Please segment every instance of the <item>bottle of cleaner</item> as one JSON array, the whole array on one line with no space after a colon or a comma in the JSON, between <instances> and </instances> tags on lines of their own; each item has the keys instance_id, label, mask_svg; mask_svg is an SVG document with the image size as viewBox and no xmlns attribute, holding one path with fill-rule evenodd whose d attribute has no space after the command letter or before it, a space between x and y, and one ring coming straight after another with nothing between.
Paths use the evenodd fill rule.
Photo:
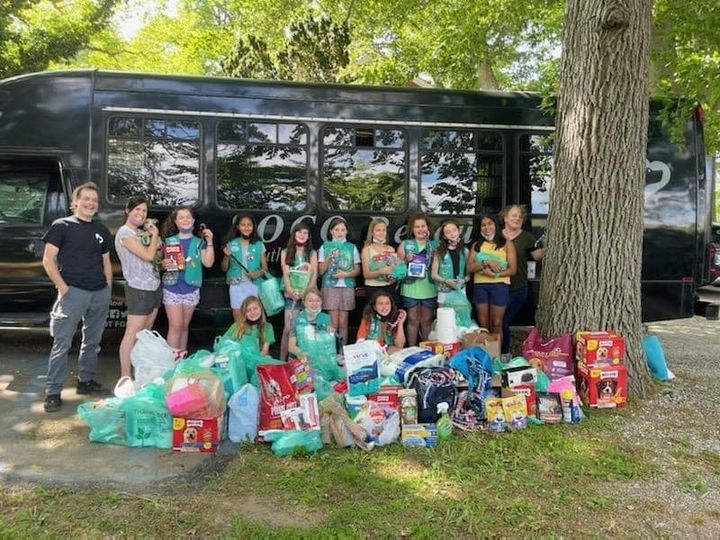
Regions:
<instances>
[{"instance_id":1,"label":"bottle of cleaner","mask_svg":"<svg viewBox=\"0 0 720 540\"><path fill-rule=\"evenodd\" d=\"M446 440L450 438L452 434L452 422L448 414L449 406L447 402L442 402L437 405L438 420L437 421L437 432L439 440Z\"/></svg>"}]
</instances>

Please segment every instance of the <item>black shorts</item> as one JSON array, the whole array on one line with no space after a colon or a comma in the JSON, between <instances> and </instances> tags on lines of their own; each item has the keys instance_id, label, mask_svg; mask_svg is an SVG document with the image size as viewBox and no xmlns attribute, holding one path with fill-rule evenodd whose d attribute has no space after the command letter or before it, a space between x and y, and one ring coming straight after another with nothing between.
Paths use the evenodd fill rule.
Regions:
<instances>
[{"instance_id":1,"label":"black shorts","mask_svg":"<svg viewBox=\"0 0 720 540\"><path fill-rule=\"evenodd\" d=\"M124 288L125 292L125 303L127 307L127 315L137 315L141 316L148 315L154 310L160 307L162 303L162 288L160 285L156 291L150 291L133 288L126 283Z\"/></svg>"}]
</instances>

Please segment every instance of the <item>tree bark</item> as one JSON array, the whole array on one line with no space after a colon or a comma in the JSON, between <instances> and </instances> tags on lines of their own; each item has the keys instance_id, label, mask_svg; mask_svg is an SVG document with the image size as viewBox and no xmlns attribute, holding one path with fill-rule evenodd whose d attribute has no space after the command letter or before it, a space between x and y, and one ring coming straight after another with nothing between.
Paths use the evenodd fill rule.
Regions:
<instances>
[{"instance_id":1,"label":"tree bark","mask_svg":"<svg viewBox=\"0 0 720 540\"><path fill-rule=\"evenodd\" d=\"M545 337L580 330L615 330L626 338L630 393L643 398L652 386L642 350L641 299L640 293L643 227L643 193L648 126L651 0L566 0L560 84L558 97L553 182L550 192L550 210L547 228L547 248L543 266L537 327Z\"/></svg>"}]
</instances>

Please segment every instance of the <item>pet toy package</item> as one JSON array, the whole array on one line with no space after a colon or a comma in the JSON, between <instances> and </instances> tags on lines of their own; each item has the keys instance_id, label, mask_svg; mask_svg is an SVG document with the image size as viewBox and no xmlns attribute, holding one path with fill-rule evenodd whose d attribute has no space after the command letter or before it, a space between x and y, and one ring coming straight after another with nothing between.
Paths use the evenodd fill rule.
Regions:
<instances>
[{"instance_id":1,"label":"pet toy package","mask_svg":"<svg viewBox=\"0 0 720 540\"><path fill-rule=\"evenodd\" d=\"M590 367L623 364L625 357L625 346L623 338L611 332L577 332L575 337L576 339L576 359L579 370L586 366Z\"/></svg>"},{"instance_id":2,"label":"pet toy package","mask_svg":"<svg viewBox=\"0 0 720 540\"><path fill-rule=\"evenodd\" d=\"M216 452L224 434L225 418L223 414L219 417L215 418L196 419L177 417L173 417L173 450L181 452Z\"/></svg>"},{"instance_id":3,"label":"pet toy package","mask_svg":"<svg viewBox=\"0 0 720 540\"><path fill-rule=\"evenodd\" d=\"M625 406L627 402L627 369L622 365L610 366L585 367L579 371L579 384L578 392L584 404L592 408L620 408Z\"/></svg>"}]
</instances>

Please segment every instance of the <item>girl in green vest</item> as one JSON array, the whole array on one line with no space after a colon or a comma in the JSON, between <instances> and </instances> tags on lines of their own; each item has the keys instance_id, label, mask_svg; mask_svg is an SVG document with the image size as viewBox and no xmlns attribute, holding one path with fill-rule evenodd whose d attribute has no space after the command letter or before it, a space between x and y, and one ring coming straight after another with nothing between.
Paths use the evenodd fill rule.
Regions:
<instances>
[{"instance_id":1,"label":"girl in green vest","mask_svg":"<svg viewBox=\"0 0 720 540\"><path fill-rule=\"evenodd\" d=\"M244 214L233 217L232 228L226 237L221 268L226 274L226 282L229 286L229 297L235 323L241 320L241 305L246 298L258 295L258 288L264 274L267 270L267 263L264 243L258 238L254 220L250 215Z\"/></svg>"},{"instance_id":2,"label":"girl in green vest","mask_svg":"<svg viewBox=\"0 0 720 540\"><path fill-rule=\"evenodd\" d=\"M318 332L325 332L334 333L335 329L332 324L330 316L326 313L322 311L323 305L322 297L319 291L314 287L307 290L303 296L303 303L304 309L295 316L291 324L291 328L289 334L289 340L288 349L291 356L297 358L305 356L307 351L302 351L299 341L303 341L308 327L312 327L313 333Z\"/></svg>"},{"instance_id":3,"label":"girl in green vest","mask_svg":"<svg viewBox=\"0 0 720 540\"><path fill-rule=\"evenodd\" d=\"M434 255L433 259L431 276L438 288L438 305L443 308L447 294L457 289L465 293L465 284L470 280L466 268L468 250L463 245L458 224L452 220L447 220L440 226L440 234L439 245Z\"/></svg>"},{"instance_id":4,"label":"girl in green vest","mask_svg":"<svg viewBox=\"0 0 720 540\"><path fill-rule=\"evenodd\" d=\"M249 296L242 302L240 310L240 319L232 324L223 337L229 337L244 343L248 343L261 354L266 356L269 355L269 348L275 341L275 337L273 327L267 320L260 300L255 296Z\"/></svg>"},{"instance_id":5,"label":"girl in green vest","mask_svg":"<svg viewBox=\"0 0 720 540\"><path fill-rule=\"evenodd\" d=\"M168 321L168 332L167 341L169 345L179 350L185 350L187 345L190 321L196 306L200 300L200 288L202 284L202 266L209 268L214 264L215 257L212 231L205 227L198 229L199 236L194 234L196 221L192 209L186 206L181 206L174 209L165 221L163 227L164 244L162 265L165 272L162 277L163 287L163 299Z\"/></svg>"},{"instance_id":6,"label":"girl in green vest","mask_svg":"<svg viewBox=\"0 0 720 540\"><path fill-rule=\"evenodd\" d=\"M419 333L426 340L430 332L437 304L437 288L431 277L431 265L434 251L437 247L437 243L431 239L431 231L429 219L425 214L413 214L409 219L407 226L408 239L404 240L398 247L398 257L408 263L408 276L402 283L400 292L403 306L407 311L407 347L417 346Z\"/></svg>"},{"instance_id":7,"label":"girl in green vest","mask_svg":"<svg viewBox=\"0 0 720 540\"><path fill-rule=\"evenodd\" d=\"M309 225L305 222L300 222L291 229L287 247L282 250L280 260L283 277L285 300L284 325L280 350L280 359L286 362L288 354L288 339L293 320L295 316L303 306L302 298L307 290L316 286L318 266L317 255L311 244L311 233Z\"/></svg>"},{"instance_id":8,"label":"girl in green vest","mask_svg":"<svg viewBox=\"0 0 720 540\"><path fill-rule=\"evenodd\" d=\"M335 217L330 221L329 230L333 240L324 242L319 251L318 256L319 270L322 277L322 286L321 291L325 308L329 311L333 325L337 330L343 344L348 344L348 315L355 307L355 278L360 274L361 268L359 251L355 245L347 241L347 228L346 221L341 217Z\"/></svg>"}]
</instances>

